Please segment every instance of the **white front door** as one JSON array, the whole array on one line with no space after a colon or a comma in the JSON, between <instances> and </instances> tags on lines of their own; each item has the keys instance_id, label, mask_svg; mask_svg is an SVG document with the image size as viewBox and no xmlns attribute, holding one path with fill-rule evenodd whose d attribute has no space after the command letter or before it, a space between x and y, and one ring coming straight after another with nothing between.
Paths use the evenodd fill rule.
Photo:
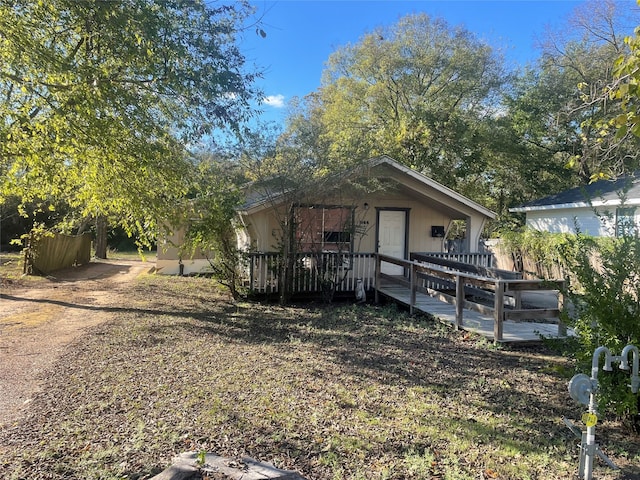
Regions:
<instances>
[{"instance_id":1,"label":"white front door","mask_svg":"<svg viewBox=\"0 0 640 480\"><path fill-rule=\"evenodd\" d=\"M378 217L378 252L385 255L403 259L405 258L406 231L406 211L402 210L380 210ZM404 268L400 266L386 262L382 262L381 267L381 273L392 275L404 275Z\"/></svg>"}]
</instances>

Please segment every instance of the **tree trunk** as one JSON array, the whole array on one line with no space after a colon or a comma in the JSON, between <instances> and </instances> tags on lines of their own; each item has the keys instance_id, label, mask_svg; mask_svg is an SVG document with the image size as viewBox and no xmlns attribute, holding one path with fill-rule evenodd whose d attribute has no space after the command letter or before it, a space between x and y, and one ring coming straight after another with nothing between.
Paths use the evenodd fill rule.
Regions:
<instances>
[{"instance_id":1,"label":"tree trunk","mask_svg":"<svg viewBox=\"0 0 640 480\"><path fill-rule=\"evenodd\" d=\"M77 230L76 235L80 235L84 233L90 224L92 219L91 215L90 216L84 217Z\"/></svg>"},{"instance_id":2,"label":"tree trunk","mask_svg":"<svg viewBox=\"0 0 640 480\"><path fill-rule=\"evenodd\" d=\"M291 205L287 221L285 226L285 230L283 250L283 265L281 266L280 283L280 304L287 304L291 298L293 287L293 278L296 248L295 247L295 224L294 205Z\"/></svg>"},{"instance_id":3,"label":"tree trunk","mask_svg":"<svg viewBox=\"0 0 640 480\"><path fill-rule=\"evenodd\" d=\"M95 257L101 259L107 259L107 226L108 228L106 217L103 215L99 215L96 219L96 229L95 252Z\"/></svg>"}]
</instances>

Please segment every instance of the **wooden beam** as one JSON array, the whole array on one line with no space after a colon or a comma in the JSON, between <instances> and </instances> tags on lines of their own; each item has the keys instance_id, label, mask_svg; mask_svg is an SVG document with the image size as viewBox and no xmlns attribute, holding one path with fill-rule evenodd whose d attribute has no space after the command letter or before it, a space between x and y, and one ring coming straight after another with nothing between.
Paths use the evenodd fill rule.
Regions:
<instances>
[{"instance_id":1,"label":"wooden beam","mask_svg":"<svg viewBox=\"0 0 640 480\"><path fill-rule=\"evenodd\" d=\"M461 329L463 324L463 309L465 301L465 294L464 283L461 276L459 274L456 278L456 305L455 324L456 330Z\"/></svg>"},{"instance_id":2,"label":"wooden beam","mask_svg":"<svg viewBox=\"0 0 640 480\"><path fill-rule=\"evenodd\" d=\"M503 314L505 319L514 320L529 320L540 319L559 318L560 311L555 308L550 309L537 309L515 310L505 310Z\"/></svg>"},{"instance_id":3,"label":"wooden beam","mask_svg":"<svg viewBox=\"0 0 640 480\"><path fill-rule=\"evenodd\" d=\"M494 343L501 342L503 339L503 331L504 309L504 300L505 284L502 280L495 281L495 290L494 313Z\"/></svg>"}]
</instances>

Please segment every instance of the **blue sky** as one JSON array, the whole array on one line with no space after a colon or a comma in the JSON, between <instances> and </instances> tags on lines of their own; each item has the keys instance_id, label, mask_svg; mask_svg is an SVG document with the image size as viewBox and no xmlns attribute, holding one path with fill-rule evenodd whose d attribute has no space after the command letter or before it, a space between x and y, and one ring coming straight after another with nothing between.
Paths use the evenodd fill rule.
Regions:
<instances>
[{"instance_id":1,"label":"blue sky","mask_svg":"<svg viewBox=\"0 0 640 480\"><path fill-rule=\"evenodd\" d=\"M405 15L421 12L444 19L451 27L461 25L481 39L502 50L511 66L526 64L540 56L535 42L543 36L546 28L559 29L567 18L585 0L415 0L411 1L381 0L253 0L253 4L257 9L267 36L263 38L250 29L246 32L240 46L247 59L266 71L259 83L267 98L262 119L279 121L284 118L286 104L294 96L302 97L318 88L324 65L330 54L343 45L357 42L363 35L379 26L391 25Z\"/></svg>"}]
</instances>

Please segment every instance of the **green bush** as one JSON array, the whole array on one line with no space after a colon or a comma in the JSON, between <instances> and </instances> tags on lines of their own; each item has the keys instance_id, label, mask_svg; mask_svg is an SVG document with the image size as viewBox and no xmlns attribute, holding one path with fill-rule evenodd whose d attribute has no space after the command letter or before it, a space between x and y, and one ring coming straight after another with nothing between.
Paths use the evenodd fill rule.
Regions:
<instances>
[{"instance_id":1,"label":"green bush","mask_svg":"<svg viewBox=\"0 0 640 480\"><path fill-rule=\"evenodd\" d=\"M617 238L592 237L584 234L551 234L528 229L521 232L510 232L502 237L502 247L516 258L524 259L523 264L535 267L534 275L543 276L545 272L559 272L567 279L568 290L564 292L573 307L564 313L564 321L577 332L576 344L566 353L576 359L578 372L590 373L593 354L597 346L606 346L614 355L618 355L627 343L640 346L640 238L636 232ZM628 386L630 373L615 368L613 372L601 372L598 378L600 384L599 401L600 412L612 414L627 422L640 434L640 419L638 415L640 398L637 394L633 394Z\"/></svg>"},{"instance_id":2,"label":"green bush","mask_svg":"<svg viewBox=\"0 0 640 480\"><path fill-rule=\"evenodd\" d=\"M523 272L539 278L561 278L567 276L566 252L573 236L569 234L553 234L525 228L522 232L512 231L504 232L501 236L502 248L511 253L516 263Z\"/></svg>"},{"instance_id":3,"label":"green bush","mask_svg":"<svg viewBox=\"0 0 640 480\"><path fill-rule=\"evenodd\" d=\"M566 256L571 274L574 278L568 295L574 307L571 323L578 335L579 348L577 356L582 371L589 371L594 350L599 346L607 346L615 356L628 344L640 345L640 237L636 234L617 238L597 239L578 233L571 242ZM614 372L602 372L598 379L601 385L599 399L600 411L614 413L619 417L633 422L634 428L638 429L638 395L632 393L629 387L629 373L614 368Z\"/></svg>"}]
</instances>

